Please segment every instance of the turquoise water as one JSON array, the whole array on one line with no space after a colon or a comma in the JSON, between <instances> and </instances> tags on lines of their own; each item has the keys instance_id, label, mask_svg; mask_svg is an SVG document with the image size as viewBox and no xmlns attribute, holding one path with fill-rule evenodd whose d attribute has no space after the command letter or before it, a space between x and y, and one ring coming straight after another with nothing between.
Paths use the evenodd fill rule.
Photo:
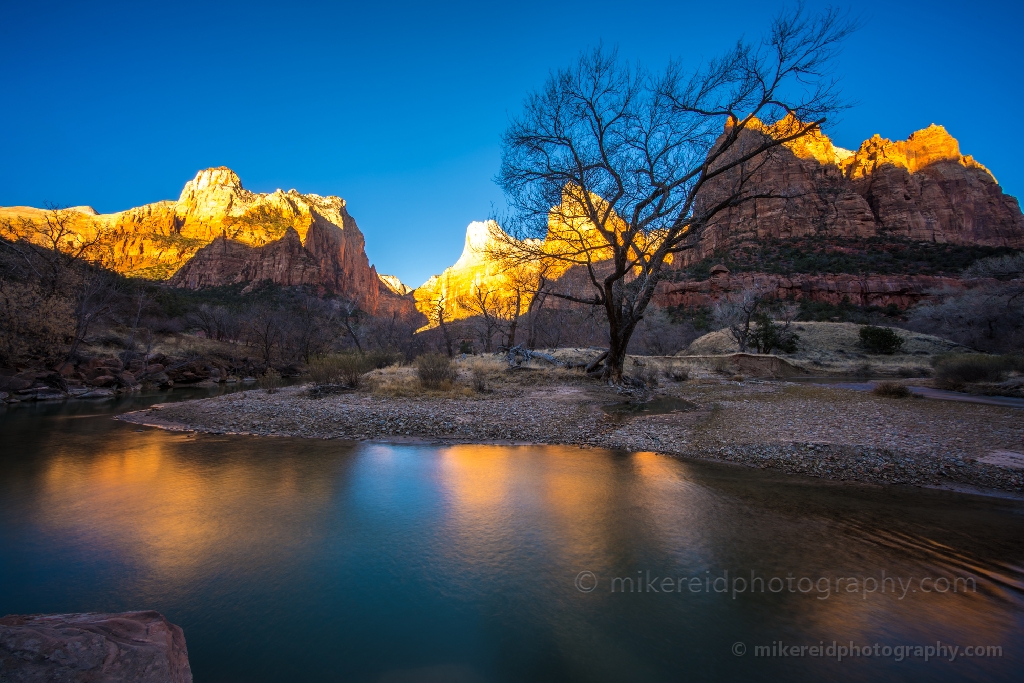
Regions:
<instances>
[{"instance_id":1,"label":"turquoise water","mask_svg":"<svg viewBox=\"0 0 1024 683\"><path fill-rule=\"evenodd\" d=\"M236 681L392 681L1019 680L1024 664L1024 504L1018 501L914 489L853 487L659 456L561 447L415 446L171 433L113 421L110 414L154 402L209 393L195 390L112 401L21 405L0 416L0 614L157 609L184 629L197 683ZM755 656L756 646L879 646L879 656ZM893 648L937 643L961 647L957 658L897 657ZM1000 646L1002 656L963 657L967 645ZM737 580L753 573L754 585L742 591Z\"/></svg>"}]
</instances>

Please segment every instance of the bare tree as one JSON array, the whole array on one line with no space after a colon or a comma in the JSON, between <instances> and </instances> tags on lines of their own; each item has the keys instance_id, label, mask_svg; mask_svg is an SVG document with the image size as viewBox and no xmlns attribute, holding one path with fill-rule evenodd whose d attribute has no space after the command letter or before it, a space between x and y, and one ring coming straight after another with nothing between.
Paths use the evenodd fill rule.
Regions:
<instances>
[{"instance_id":1,"label":"bare tree","mask_svg":"<svg viewBox=\"0 0 1024 683\"><path fill-rule=\"evenodd\" d=\"M342 299L338 305L339 321L342 327L354 343L359 353L362 354L363 350L360 338L361 317L362 313L355 301L350 299Z\"/></svg>"},{"instance_id":2,"label":"bare tree","mask_svg":"<svg viewBox=\"0 0 1024 683\"><path fill-rule=\"evenodd\" d=\"M105 254L102 249L107 232L101 224L83 224L81 213L56 204L47 203L41 222L20 217L14 222L8 219L0 220L0 236L8 243L8 247L26 259L34 273L44 282L51 292L55 292L66 283L62 280L81 263L103 264ZM22 240L34 246L30 255L28 248L17 244Z\"/></svg>"},{"instance_id":3,"label":"bare tree","mask_svg":"<svg viewBox=\"0 0 1024 683\"><path fill-rule=\"evenodd\" d=\"M749 288L742 291L739 296L730 300L724 299L716 303L712 310L713 319L716 327L727 329L736 342L741 353L746 352L749 344L753 325L757 313L763 302L763 293Z\"/></svg>"},{"instance_id":4,"label":"bare tree","mask_svg":"<svg viewBox=\"0 0 1024 683\"><path fill-rule=\"evenodd\" d=\"M542 263L539 269L527 267L523 264L516 264L506 270L502 288L503 293L498 302L498 317L505 332L505 348L515 347L517 332L521 317L529 315L534 309L542 307L547 294L541 294L546 280L546 269ZM527 348L536 348L531 344L535 336L531 334L527 344Z\"/></svg>"},{"instance_id":5,"label":"bare tree","mask_svg":"<svg viewBox=\"0 0 1024 683\"><path fill-rule=\"evenodd\" d=\"M230 310L223 306L215 306L203 303L188 314L187 319L190 325L201 330L207 338L223 341L228 341L236 339L239 332L237 318Z\"/></svg>"},{"instance_id":6,"label":"bare tree","mask_svg":"<svg viewBox=\"0 0 1024 683\"><path fill-rule=\"evenodd\" d=\"M1024 282L1017 280L990 286L977 287L965 290L942 289L929 292L930 298L909 311L908 327L914 330L942 336L977 350L998 352L1021 351L1024 347Z\"/></svg>"},{"instance_id":7,"label":"bare tree","mask_svg":"<svg viewBox=\"0 0 1024 683\"><path fill-rule=\"evenodd\" d=\"M245 314L244 332L247 344L256 347L263 361L266 368L270 368L274 360L278 355L287 333L286 325L281 312L263 304L253 305Z\"/></svg>"},{"instance_id":8,"label":"bare tree","mask_svg":"<svg viewBox=\"0 0 1024 683\"><path fill-rule=\"evenodd\" d=\"M587 296L552 294L604 309L608 321L609 351L602 375L620 381L629 340L652 298L666 260L695 246L704 230L723 213L747 201L781 196L759 192L751 180L777 147L818 130L840 105L837 84L831 73L840 43L854 26L833 9L809 18L800 7L778 16L758 45L742 41L721 57L687 71L681 62L672 62L660 76L620 61L615 53L599 48L581 56L574 65L551 76L543 89L528 96L524 111L505 132L502 165L497 180L508 196L511 214L504 222L513 236L503 241L504 257L522 262L555 262L585 270L591 287Z\"/></svg>"},{"instance_id":9,"label":"bare tree","mask_svg":"<svg viewBox=\"0 0 1024 683\"><path fill-rule=\"evenodd\" d=\"M67 359L73 358L79 347L95 324L108 314L119 290L119 282L116 276L112 273L92 264L86 264L80 271L73 290L75 330L67 355Z\"/></svg>"},{"instance_id":10,"label":"bare tree","mask_svg":"<svg viewBox=\"0 0 1024 683\"><path fill-rule=\"evenodd\" d=\"M121 359L126 369L134 359L137 354L137 344L136 340L139 335L139 326L143 311L150 302L151 298L147 293L143 286L137 287L133 297L134 311L131 317L131 323L129 336L125 343L125 350L121 355Z\"/></svg>"},{"instance_id":11,"label":"bare tree","mask_svg":"<svg viewBox=\"0 0 1024 683\"><path fill-rule=\"evenodd\" d=\"M408 352L415 333L416 326L408 317L400 315L399 311L395 310L389 314L373 317L369 322L368 338L379 350L392 352L397 351Z\"/></svg>"},{"instance_id":12,"label":"bare tree","mask_svg":"<svg viewBox=\"0 0 1024 683\"><path fill-rule=\"evenodd\" d=\"M308 364L312 358L327 353L339 332L339 312L330 303L311 295L303 295L292 309L292 345L297 355ZM346 330L355 330L355 325L351 324ZM342 305L342 311L347 310Z\"/></svg>"},{"instance_id":13,"label":"bare tree","mask_svg":"<svg viewBox=\"0 0 1024 683\"><path fill-rule=\"evenodd\" d=\"M1024 288L1024 252L1000 257L992 257L978 260L965 270L964 277L968 279L985 278L991 278L1004 281L1011 280L1017 281L1017 286Z\"/></svg>"},{"instance_id":14,"label":"bare tree","mask_svg":"<svg viewBox=\"0 0 1024 683\"><path fill-rule=\"evenodd\" d=\"M454 356L452 333L446 311L446 299L443 294L431 303L428 315L429 323L441 331L446 353L450 357Z\"/></svg>"},{"instance_id":15,"label":"bare tree","mask_svg":"<svg viewBox=\"0 0 1024 683\"><path fill-rule=\"evenodd\" d=\"M495 333L498 329L504 303L496 290L482 288L481 283L476 283L469 294L458 297L457 305L473 319L474 326L485 353L491 353L493 349L493 340Z\"/></svg>"}]
</instances>

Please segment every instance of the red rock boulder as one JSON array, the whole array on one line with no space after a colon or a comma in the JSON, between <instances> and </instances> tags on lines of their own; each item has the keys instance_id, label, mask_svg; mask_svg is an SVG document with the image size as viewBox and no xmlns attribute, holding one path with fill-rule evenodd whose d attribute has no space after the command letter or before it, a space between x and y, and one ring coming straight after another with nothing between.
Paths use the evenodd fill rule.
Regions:
<instances>
[{"instance_id":1,"label":"red rock boulder","mask_svg":"<svg viewBox=\"0 0 1024 683\"><path fill-rule=\"evenodd\" d=\"M30 683L55 681L77 683L192 683L192 678L183 631L154 610L113 614L93 613L49 615L10 615L0 619L0 680L11 683Z\"/></svg>"}]
</instances>

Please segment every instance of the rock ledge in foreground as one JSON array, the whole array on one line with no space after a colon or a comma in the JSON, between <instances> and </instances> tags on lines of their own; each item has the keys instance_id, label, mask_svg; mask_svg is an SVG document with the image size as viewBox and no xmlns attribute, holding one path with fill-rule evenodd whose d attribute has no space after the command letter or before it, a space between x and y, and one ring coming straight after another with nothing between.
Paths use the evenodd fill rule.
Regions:
<instances>
[{"instance_id":1,"label":"rock ledge in foreground","mask_svg":"<svg viewBox=\"0 0 1024 683\"><path fill-rule=\"evenodd\" d=\"M42 615L10 615L0 618L0 680L12 683L31 683L56 681L71 683L193 683L183 631L155 611L118 613L93 613Z\"/></svg>"}]
</instances>

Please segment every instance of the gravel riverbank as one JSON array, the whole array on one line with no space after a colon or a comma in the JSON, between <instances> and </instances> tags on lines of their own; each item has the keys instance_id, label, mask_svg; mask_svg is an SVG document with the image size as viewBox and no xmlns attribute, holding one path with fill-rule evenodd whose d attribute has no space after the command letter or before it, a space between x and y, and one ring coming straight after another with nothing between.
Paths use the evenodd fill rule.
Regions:
<instances>
[{"instance_id":1,"label":"gravel riverbank","mask_svg":"<svg viewBox=\"0 0 1024 683\"><path fill-rule=\"evenodd\" d=\"M660 395L692 401L692 409L665 414L608 415L601 407L622 399L609 388L586 378L565 375L530 384L508 384L478 395L467 392L416 396L381 396L368 391L352 391L317 399L308 397L303 387L289 387L271 394L258 390L166 405L119 416L122 420L176 430L315 438L456 443L529 443L568 444L635 451L654 451L674 456L714 460L844 481L1024 492L1024 412L1010 408L919 399L890 399L844 389L771 382L703 380L675 383L660 388Z\"/></svg>"}]
</instances>

